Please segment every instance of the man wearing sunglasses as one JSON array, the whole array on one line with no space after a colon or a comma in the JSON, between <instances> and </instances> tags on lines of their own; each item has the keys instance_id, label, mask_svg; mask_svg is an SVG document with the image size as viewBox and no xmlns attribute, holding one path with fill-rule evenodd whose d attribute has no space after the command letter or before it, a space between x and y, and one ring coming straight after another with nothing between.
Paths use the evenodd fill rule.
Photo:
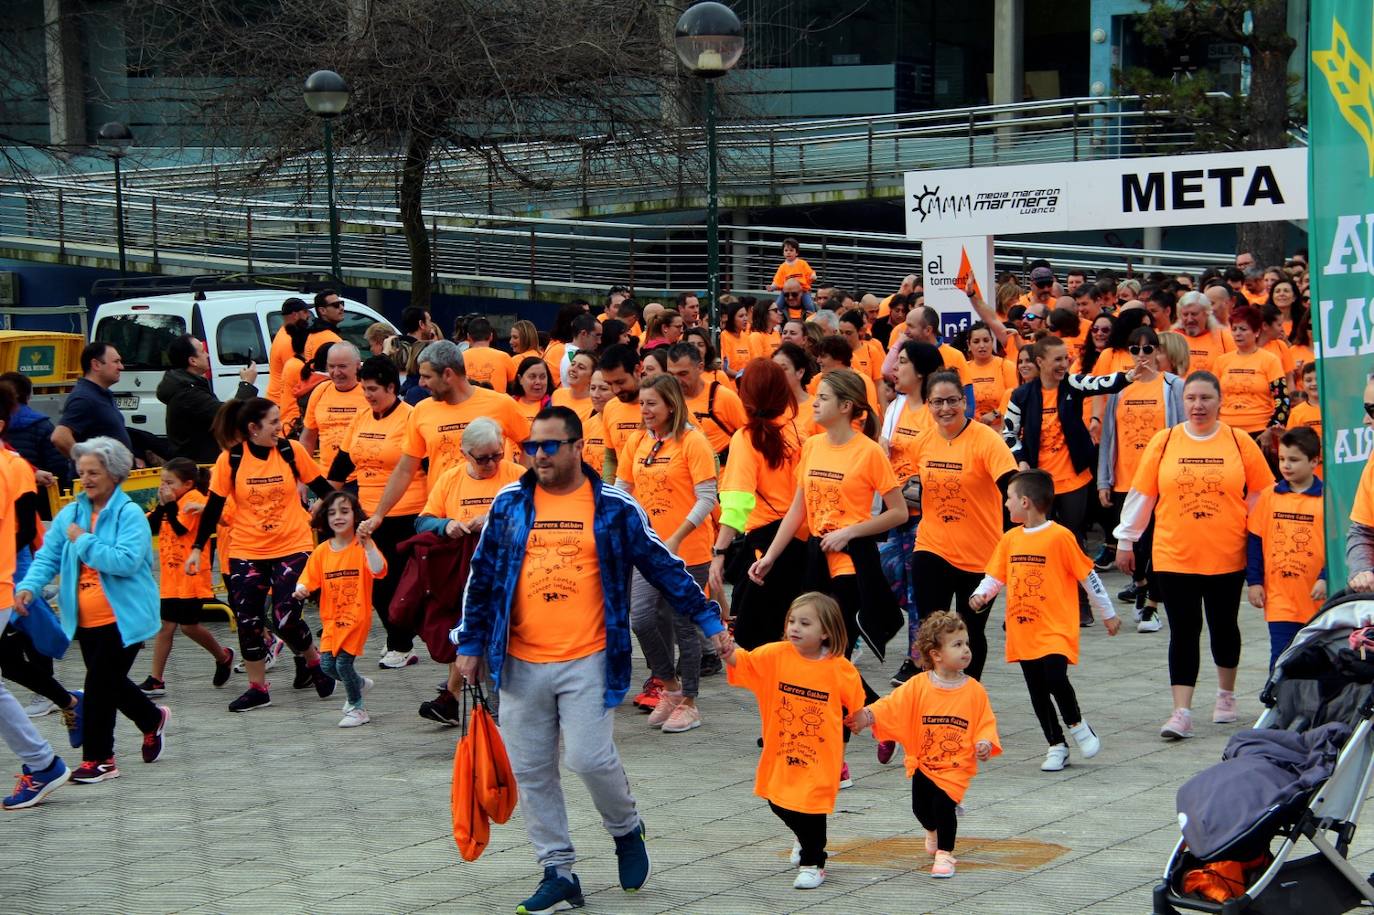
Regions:
<instances>
[{"instance_id":1,"label":"man wearing sunglasses","mask_svg":"<svg viewBox=\"0 0 1374 915\"><path fill-rule=\"evenodd\" d=\"M316 317L309 327L309 333L304 350L305 361L310 362L319 347L325 343L339 342L343 339L338 331L345 312L345 303L335 289L325 289L318 292L314 298Z\"/></svg>"},{"instance_id":2,"label":"man wearing sunglasses","mask_svg":"<svg viewBox=\"0 0 1374 915\"><path fill-rule=\"evenodd\" d=\"M719 605L709 599L655 532L633 497L603 483L595 471L581 462L583 431L579 417L567 407L548 407L537 414L523 448L534 467L496 496L468 575L461 625L449 635L457 646L459 675L476 683L484 660L501 695L501 728L516 780L527 833L545 874L534 894L523 902L520 911L549 911L583 905L559 771L558 741L568 769L579 774L614 841L621 888L636 891L647 881L650 867L641 820L613 739L614 708L623 701L631 682L631 652L629 596L631 571L636 569L681 614L688 617L724 652L730 639L721 621Z\"/></svg>"},{"instance_id":3,"label":"man wearing sunglasses","mask_svg":"<svg viewBox=\"0 0 1374 915\"><path fill-rule=\"evenodd\" d=\"M1037 303L1044 306L1046 313L1053 308L1056 297L1054 286L1056 282L1053 270L1042 262L1042 265L1033 268L1029 276L1030 290L1021 297L1020 303L1029 307Z\"/></svg>"}]
</instances>

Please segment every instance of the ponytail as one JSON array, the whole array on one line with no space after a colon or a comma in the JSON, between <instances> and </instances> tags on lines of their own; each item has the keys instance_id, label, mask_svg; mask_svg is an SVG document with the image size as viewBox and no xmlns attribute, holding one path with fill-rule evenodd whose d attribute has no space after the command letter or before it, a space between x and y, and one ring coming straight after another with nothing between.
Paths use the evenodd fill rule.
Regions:
<instances>
[{"instance_id":1,"label":"ponytail","mask_svg":"<svg viewBox=\"0 0 1374 915\"><path fill-rule=\"evenodd\" d=\"M862 432L870 438L876 440L878 436L879 425L872 406L867 400L867 391L860 376L850 369L835 369L824 375L821 381L821 385L828 385L838 400L850 402L853 410L852 417L857 418L862 410Z\"/></svg>"},{"instance_id":2,"label":"ponytail","mask_svg":"<svg viewBox=\"0 0 1374 915\"><path fill-rule=\"evenodd\" d=\"M232 399L224 402L216 414L211 427L211 431L221 448L228 449L248 438L250 424L261 425L271 410L278 406L271 401L260 397L245 399Z\"/></svg>"},{"instance_id":3,"label":"ponytail","mask_svg":"<svg viewBox=\"0 0 1374 915\"><path fill-rule=\"evenodd\" d=\"M208 491L209 481L209 469L201 467L191 460L183 457L178 457L167 461L162 468L184 482L189 482L202 494Z\"/></svg>"}]
</instances>

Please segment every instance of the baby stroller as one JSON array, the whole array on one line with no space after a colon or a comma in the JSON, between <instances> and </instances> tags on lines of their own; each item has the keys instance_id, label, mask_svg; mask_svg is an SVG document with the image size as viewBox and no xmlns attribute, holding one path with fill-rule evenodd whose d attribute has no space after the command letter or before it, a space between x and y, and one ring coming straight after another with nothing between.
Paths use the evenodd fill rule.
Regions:
<instances>
[{"instance_id":1,"label":"baby stroller","mask_svg":"<svg viewBox=\"0 0 1374 915\"><path fill-rule=\"evenodd\" d=\"M1374 903L1374 884L1346 858L1374 772L1374 655L1351 648L1351 633L1374 624L1374 594L1346 594L1332 599L1281 655L1260 697L1266 708L1252 730L1234 734L1221 763L1197 775L1179 790L1179 819L1183 833L1152 896L1155 915L1179 915L1180 910L1271 915L1319 915L1349 911L1365 902ZM1246 749L1265 743L1312 755L1289 768L1287 778L1272 777L1283 770L1245 754ZM1185 883L1211 873L1228 873L1239 879L1222 901L1213 901L1185 891ZM1313 855L1294 857L1302 838L1317 849Z\"/></svg>"}]
</instances>

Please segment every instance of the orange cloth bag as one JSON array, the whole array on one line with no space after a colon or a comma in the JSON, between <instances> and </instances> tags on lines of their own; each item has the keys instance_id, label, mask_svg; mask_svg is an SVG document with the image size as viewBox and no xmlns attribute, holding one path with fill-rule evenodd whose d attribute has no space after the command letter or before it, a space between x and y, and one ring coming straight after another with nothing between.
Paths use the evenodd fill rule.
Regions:
<instances>
[{"instance_id":1,"label":"orange cloth bag","mask_svg":"<svg viewBox=\"0 0 1374 915\"><path fill-rule=\"evenodd\" d=\"M469 736L473 741L473 765L476 795L479 804L493 822L499 824L507 823L514 810L517 802L517 787L505 747L496 725L479 690L470 718Z\"/></svg>"}]
</instances>

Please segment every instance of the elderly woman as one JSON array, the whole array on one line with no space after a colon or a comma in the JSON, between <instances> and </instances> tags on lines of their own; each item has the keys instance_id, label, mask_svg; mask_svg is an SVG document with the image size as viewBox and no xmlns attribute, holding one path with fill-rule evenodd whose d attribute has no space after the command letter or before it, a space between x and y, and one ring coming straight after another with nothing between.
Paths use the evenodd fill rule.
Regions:
<instances>
[{"instance_id":1,"label":"elderly woman","mask_svg":"<svg viewBox=\"0 0 1374 915\"><path fill-rule=\"evenodd\" d=\"M111 437L97 437L75 445L72 452L83 491L55 517L51 531L16 590L15 602L21 613L52 578L61 574L59 601L63 630L79 642L85 667L83 764L71 776L77 782L94 783L119 776L113 751L116 710L129 718L143 734L142 760L153 763L163 754L163 734L171 714L165 706L156 706L127 676L143 641L154 637L160 628L159 593L155 578L151 532L144 512L119 487L132 470L133 458L126 446Z\"/></svg>"}]
</instances>

